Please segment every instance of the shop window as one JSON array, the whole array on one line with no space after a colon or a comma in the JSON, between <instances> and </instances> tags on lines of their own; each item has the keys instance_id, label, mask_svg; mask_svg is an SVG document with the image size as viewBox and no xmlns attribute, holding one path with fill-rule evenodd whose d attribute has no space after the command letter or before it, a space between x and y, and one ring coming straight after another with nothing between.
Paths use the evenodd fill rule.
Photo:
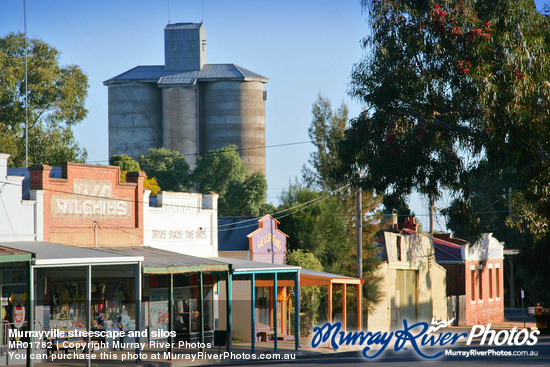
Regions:
<instances>
[{"instance_id":1,"label":"shop window","mask_svg":"<svg viewBox=\"0 0 550 367\"><path fill-rule=\"evenodd\" d=\"M26 283L26 270L8 270L6 271L2 271L2 282L3 284L16 283Z\"/></svg>"},{"instance_id":2,"label":"shop window","mask_svg":"<svg viewBox=\"0 0 550 367\"><path fill-rule=\"evenodd\" d=\"M86 271L80 268L48 269L40 269L36 278L44 280L35 284L37 297L37 306L36 311L37 319L41 320L44 330L57 329L68 331L75 330L84 330L87 326L86 314L87 298ZM115 269L108 266L98 266L92 268L91 296L92 318L90 328L95 329L122 330L128 331L135 329L135 278L126 275L134 273L133 269L121 266Z\"/></svg>"},{"instance_id":3,"label":"shop window","mask_svg":"<svg viewBox=\"0 0 550 367\"><path fill-rule=\"evenodd\" d=\"M500 298L500 268L496 268L496 297L499 298Z\"/></svg>"},{"instance_id":4,"label":"shop window","mask_svg":"<svg viewBox=\"0 0 550 367\"><path fill-rule=\"evenodd\" d=\"M203 286L203 305L198 305L198 287L194 286L178 287L174 289L174 328L177 332L190 333L196 333L200 331L200 313L202 308L203 316L204 330L209 331L213 330L213 288L211 285Z\"/></svg>"},{"instance_id":5,"label":"shop window","mask_svg":"<svg viewBox=\"0 0 550 367\"><path fill-rule=\"evenodd\" d=\"M471 300L474 301L475 301L475 271L473 268L471 271Z\"/></svg>"},{"instance_id":6,"label":"shop window","mask_svg":"<svg viewBox=\"0 0 550 367\"><path fill-rule=\"evenodd\" d=\"M481 302L483 299L483 295L482 272L482 266L479 266L478 269L478 298Z\"/></svg>"},{"instance_id":7,"label":"shop window","mask_svg":"<svg viewBox=\"0 0 550 367\"><path fill-rule=\"evenodd\" d=\"M493 269L491 268L489 268L489 299L493 299Z\"/></svg>"},{"instance_id":8,"label":"shop window","mask_svg":"<svg viewBox=\"0 0 550 367\"><path fill-rule=\"evenodd\" d=\"M266 287L256 287L256 302L258 321L259 325L270 326L271 322L270 313L270 288Z\"/></svg>"}]
</instances>

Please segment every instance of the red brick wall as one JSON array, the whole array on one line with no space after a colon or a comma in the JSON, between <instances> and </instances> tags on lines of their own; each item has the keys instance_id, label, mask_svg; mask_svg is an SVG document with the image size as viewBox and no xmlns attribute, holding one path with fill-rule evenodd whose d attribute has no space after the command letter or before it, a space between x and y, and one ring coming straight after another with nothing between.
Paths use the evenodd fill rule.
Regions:
<instances>
[{"instance_id":1,"label":"red brick wall","mask_svg":"<svg viewBox=\"0 0 550 367\"><path fill-rule=\"evenodd\" d=\"M97 234L97 241L99 246L137 245L143 243L143 189L144 173L129 174L127 183L119 182L120 172L119 167L68 163L62 167L62 178L49 178L51 167L44 165L37 165L29 167L30 177L30 188L34 190L44 190L44 240L66 244L84 246L94 246L94 226L98 225Z\"/></svg>"},{"instance_id":2,"label":"red brick wall","mask_svg":"<svg viewBox=\"0 0 550 367\"><path fill-rule=\"evenodd\" d=\"M503 262L501 258L500 260L475 261L468 261L465 265L466 315L466 322L468 325L493 323L504 321L503 273ZM473 276L473 286L472 283L472 267L474 267ZM481 298L480 295L480 275L481 277ZM492 287L492 299L490 296ZM492 285L491 287L490 279L492 279Z\"/></svg>"}]
</instances>

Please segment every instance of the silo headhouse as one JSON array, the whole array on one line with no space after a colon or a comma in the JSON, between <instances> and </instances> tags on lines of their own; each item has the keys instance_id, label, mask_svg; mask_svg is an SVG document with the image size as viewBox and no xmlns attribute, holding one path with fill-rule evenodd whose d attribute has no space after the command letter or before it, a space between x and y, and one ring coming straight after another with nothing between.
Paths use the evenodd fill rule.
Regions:
<instances>
[{"instance_id":1,"label":"silo headhouse","mask_svg":"<svg viewBox=\"0 0 550 367\"><path fill-rule=\"evenodd\" d=\"M219 149L232 144L238 147L242 159L250 172L259 171L265 174L265 107L266 94L264 86L270 79L234 64L206 64L206 33L203 23L176 23L167 25L164 30L165 48L165 65L135 67L104 82L108 89L109 155L126 154L134 158L147 152L149 148L164 147L184 154L191 168L195 167L197 154Z\"/></svg>"}]
</instances>

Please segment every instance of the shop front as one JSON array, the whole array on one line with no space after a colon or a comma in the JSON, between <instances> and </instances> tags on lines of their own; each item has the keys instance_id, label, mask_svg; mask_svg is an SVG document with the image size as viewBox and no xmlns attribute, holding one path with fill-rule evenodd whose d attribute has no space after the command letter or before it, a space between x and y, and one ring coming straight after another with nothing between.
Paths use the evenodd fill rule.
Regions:
<instances>
[{"instance_id":1,"label":"shop front","mask_svg":"<svg viewBox=\"0 0 550 367\"><path fill-rule=\"evenodd\" d=\"M26 330L33 322L29 323L28 302L31 291L28 280L31 262L33 254L29 252L14 249L3 246L11 243L3 243L0 247L0 310L1 314L0 329L0 365L8 365L10 362L10 353L18 353L20 352L9 346L9 329L15 329ZM23 350L22 353L27 352Z\"/></svg>"},{"instance_id":2,"label":"shop front","mask_svg":"<svg viewBox=\"0 0 550 367\"><path fill-rule=\"evenodd\" d=\"M292 337L295 341L295 348L298 349L300 344L299 332L300 322L299 314L300 286L300 267L281 264L262 263L244 260L218 257L214 259L230 264L232 270L228 285L220 287L220 297L228 300L229 309L225 312L220 313L220 317L228 317L227 323L234 326L229 332L232 339L250 342L252 354L255 350L256 341L273 341L275 352L277 348L277 341L287 336L281 331L292 333ZM284 300L291 308L280 308L281 297L283 288L288 295ZM293 323L293 329L288 321L285 327L282 326L284 317ZM232 313L232 309L239 311Z\"/></svg>"},{"instance_id":3,"label":"shop front","mask_svg":"<svg viewBox=\"0 0 550 367\"><path fill-rule=\"evenodd\" d=\"M218 332L231 330L231 325L224 321L231 320L224 316L220 323L220 303L224 303L223 310L228 310L227 301L219 299L220 281L227 285L227 280L230 276L230 267L228 263L212 259L201 258L145 246L138 247L122 247L104 248L103 250L120 255L133 256L139 254L143 256L142 269L143 284L142 295L143 322L142 330L147 330L148 341L170 341L169 351L174 341L176 346L198 346L208 343L214 343L214 335ZM231 338L224 343L229 348ZM171 337L171 331L175 331L175 337Z\"/></svg>"},{"instance_id":4,"label":"shop front","mask_svg":"<svg viewBox=\"0 0 550 367\"><path fill-rule=\"evenodd\" d=\"M141 268L142 256L124 256L88 248L70 246L47 242L13 242L8 245L18 251L32 253L30 271L27 284L32 284L27 294L27 299L32 300L32 305L28 310L27 322L28 330L49 331L60 330L50 334L42 340L31 340L42 347L33 352L44 354L67 352L65 345L88 345L92 342L109 342L110 347L116 347L114 340L123 344L124 340L91 339L91 331L106 331L135 330L140 323L141 305L138 301L141 297ZM85 337L78 336L78 331L86 332ZM28 360L27 365L33 362Z\"/></svg>"}]
</instances>

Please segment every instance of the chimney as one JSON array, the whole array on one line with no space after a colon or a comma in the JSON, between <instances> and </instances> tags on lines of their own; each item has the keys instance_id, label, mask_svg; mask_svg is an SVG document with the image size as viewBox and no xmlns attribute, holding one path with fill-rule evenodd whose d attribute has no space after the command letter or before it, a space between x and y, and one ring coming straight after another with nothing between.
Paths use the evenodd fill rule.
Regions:
<instances>
[{"instance_id":1,"label":"chimney","mask_svg":"<svg viewBox=\"0 0 550 367\"><path fill-rule=\"evenodd\" d=\"M418 228L418 224L416 224L416 221L414 216L410 217L406 217L405 219L405 223L403 224L402 229L407 229L417 232Z\"/></svg>"},{"instance_id":2,"label":"chimney","mask_svg":"<svg viewBox=\"0 0 550 367\"><path fill-rule=\"evenodd\" d=\"M44 190L49 183L49 178L52 167L47 165L37 164L39 165L32 165L28 167L30 178L30 190Z\"/></svg>"},{"instance_id":3,"label":"chimney","mask_svg":"<svg viewBox=\"0 0 550 367\"><path fill-rule=\"evenodd\" d=\"M0 180L5 180L7 177L8 161L9 156L10 158L10 154L8 154L0 153Z\"/></svg>"}]
</instances>

